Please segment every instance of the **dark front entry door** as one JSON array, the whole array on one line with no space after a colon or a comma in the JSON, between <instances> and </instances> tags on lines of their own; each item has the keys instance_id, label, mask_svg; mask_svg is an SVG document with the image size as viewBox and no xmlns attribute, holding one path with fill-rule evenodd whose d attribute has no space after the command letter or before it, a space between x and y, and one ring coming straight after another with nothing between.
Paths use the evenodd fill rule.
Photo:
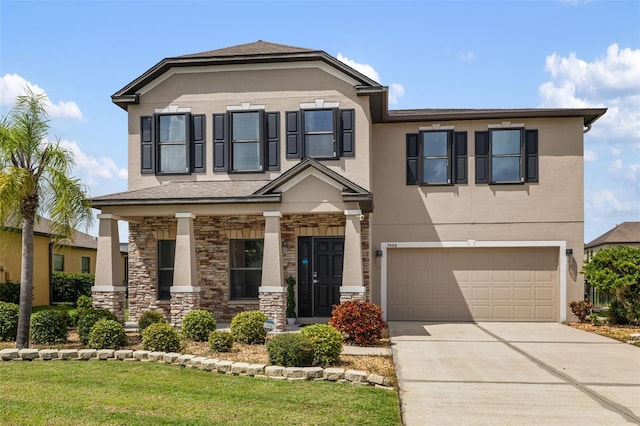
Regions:
<instances>
[{"instance_id":1,"label":"dark front entry door","mask_svg":"<svg viewBox=\"0 0 640 426\"><path fill-rule=\"evenodd\" d=\"M299 258L298 262L299 280L299 316L310 316L327 317L331 315L332 306L340 302L340 288L342 284L342 275L344 251L344 237L315 238L307 237L301 237L299 243Z\"/></svg>"}]
</instances>

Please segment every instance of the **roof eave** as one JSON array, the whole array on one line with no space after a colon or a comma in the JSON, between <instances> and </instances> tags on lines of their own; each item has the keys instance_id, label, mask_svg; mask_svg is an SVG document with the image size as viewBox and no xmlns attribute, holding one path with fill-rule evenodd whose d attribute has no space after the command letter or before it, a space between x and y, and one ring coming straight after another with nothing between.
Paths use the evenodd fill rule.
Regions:
<instances>
[{"instance_id":1,"label":"roof eave","mask_svg":"<svg viewBox=\"0 0 640 426\"><path fill-rule=\"evenodd\" d=\"M172 198L150 199L137 199L129 198L102 200L98 199L92 199L92 208L97 208L117 206L139 206L143 205L147 206L172 204L176 205L197 204L242 204L265 203L281 203L281 194L267 194L269 195L241 197L210 197L188 198Z\"/></svg>"}]
</instances>

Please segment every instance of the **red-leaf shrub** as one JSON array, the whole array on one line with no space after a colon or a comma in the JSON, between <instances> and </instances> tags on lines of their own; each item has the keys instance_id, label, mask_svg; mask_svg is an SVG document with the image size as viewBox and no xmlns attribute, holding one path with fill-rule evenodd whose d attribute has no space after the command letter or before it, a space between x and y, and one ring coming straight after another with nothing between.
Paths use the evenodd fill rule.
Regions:
<instances>
[{"instance_id":1,"label":"red-leaf shrub","mask_svg":"<svg viewBox=\"0 0 640 426\"><path fill-rule=\"evenodd\" d=\"M354 300L344 302L339 305L334 305L331 318L329 324L337 329L349 340L353 341L357 344L363 346L368 345L381 338L385 325L382 316L382 310L378 305L371 303Z\"/></svg>"},{"instance_id":2,"label":"red-leaf shrub","mask_svg":"<svg viewBox=\"0 0 640 426\"><path fill-rule=\"evenodd\" d=\"M573 313L578 319L580 323L585 323L587 318L593 306L589 299L584 299L586 300L574 301L570 302L569 305Z\"/></svg>"}]
</instances>

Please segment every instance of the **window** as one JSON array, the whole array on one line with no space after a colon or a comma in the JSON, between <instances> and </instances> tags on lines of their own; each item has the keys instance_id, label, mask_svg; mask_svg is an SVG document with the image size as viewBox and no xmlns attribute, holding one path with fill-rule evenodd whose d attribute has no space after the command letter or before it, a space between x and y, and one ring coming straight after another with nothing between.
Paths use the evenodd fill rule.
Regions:
<instances>
[{"instance_id":1,"label":"window","mask_svg":"<svg viewBox=\"0 0 640 426\"><path fill-rule=\"evenodd\" d=\"M262 130L261 122L260 118L261 114L258 110L251 112L241 112L231 113L231 146L231 171L262 171L263 167L262 162L261 136Z\"/></svg>"},{"instance_id":2,"label":"window","mask_svg":"<svg viewBox=\"0 0 640 426\"><path fill-rule=\"evenodd\" d=\"M230 273L231 299L258 299L258 289L261 283L262 269L263 245L263 240L231 240L229 252L230 262Z\"/></svg>"},{"instance_id":3,"label":"window","mask_svg":"<svg viewBox=\"0 0 640 426\"><path fill-rule=\"evenodd\" d=\"M451 130L429 130L413 134L406 134L407 175L406 179L408 185L439 185L457 183L467 183L467 132L455 132Z\"/></svg>"},{"instance_id":4,"label":"window","mask_svg":"<svg viewBox=\"0 0 640 426\"><path fill-rule=\"evenodd\" d=\"M171 297L170 293L170 289L173 284L175 252L175 248L176 244L175 240L158 240L158 300L170 300Z\"/></svg>"},{"instance_id":5,"label":"window","mask_svg":"<svg viewBox=\"0 0 640 426\"><path fill-rule=\"evenodd\" d=\"M213 114L213 155L214 171L235 172L239 173L272 171L280 169L280 149L279 126L280 116L279 112L265 112L261 110L255 111L238 111L217 114Z\"/></svg>"},{"instance_id":6,"label":"window","mask_svg":"<svg viewBox=\"0 0 640 426\"><path fill-rule=\"evenodd\" d=\"M90 257L86 257L84 255L81 259L81 272L84 273L90 273Z\"/></svg>"},{"instance_id":7,"label":"window","mask_svg":"<svg viewBox=\"0 0 640 426\"><path fill-rule=\"evenodd\" d=\"M475 146L476 150L476 183L515 183L538 182L538 130L526 130L522 128L508 128L506 129L491 129L487 132L476 132Z\"/></svg>"},{"instance_id":8,"label":"window","mask_svg":"<svg viewBox=\"0 0 640 426\"><path fill-rule=\"evenodd\" d=\"M287 132L286 153L287 158L300 158L309 157L321 159L336 159L340 157L355 157L354 120L354 109L341 110L337 109L318 109L316 110L305 110L286 112L286 128Z\"/></svg>"},{"instance_id":9,"label":"window","mask_svg":"<svg viewBox=\"0 0 640 426\"><path fill-rule=\"evenodd\" d=\"M54 254L53 261L53 267L54 271L64 272L64 255L56 254Z\"/></svg>"},{"instance_id":10,"label":"window","mask_svg":"<svg viewBox=\"0 0 640 426\"><path fill-rule=\"evenodd\" d=\"M141 173L146 174L150 173L165 174L187 174L193 172L205 172L205 115L192 115L188 113L177 113L175 114L157 114L153 116L141 116Z\"/></svg>"}]
</instances>

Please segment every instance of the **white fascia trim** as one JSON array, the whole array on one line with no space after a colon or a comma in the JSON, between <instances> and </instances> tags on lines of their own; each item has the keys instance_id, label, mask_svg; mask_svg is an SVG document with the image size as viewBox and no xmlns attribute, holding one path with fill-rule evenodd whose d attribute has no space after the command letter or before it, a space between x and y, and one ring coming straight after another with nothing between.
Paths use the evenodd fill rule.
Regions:
<instances>
[{"instance_id":1,"label":"white fascia trim","mask_svg":"<svg viewBox=\"0 0 640 426\"><path fill-rule=\"evenodd\" d=\"M202 287L190 286L171 286L170 289L170 293L196 293L200 292L201 288Z\"/></svg>"},{"instance_id":2,"label":"white fascia trim","mask_svg":"<svg viewBox=\"0 0 640 426\"><path fill-rule=\"evenodd\" d=\"M367 289L363 286L341 286L340 289L340 293L365 293Z\"/></svg>"},{"instance_id":3,"label":"white fascia trim","mask_svg":"<svg viewBox=\"0 0 640 426\"><path fill-rule=\"evenodd\" d=\"M97 214L97 218L100 220L104 219L105 220L118 220L122 219L118 216L111 214Z\"/></svg>"},{"instance_id":4,"label":"white fascia trim","mask_svg":"<svg viewBox=\"0 0 640 426\"><path fill-rule=\"evenodd\" d=\"M555 247L559 248L560 301L558 308L559 310L559 322L563 322L567 320L566 315L567 296L566 292L567 280L567 276L566 241L479 241L470 239L466 241L417 242L381 242L382 253L381 272L381 304L384 319L387 320L387 298L388 250L399 248L465 248L530 247Z\"/></svg>"},{"instance_id":5,"label":"white fascia trim","mask_svg":"<svg viewBox=\"0 0 640 426\"><path fill-rule=\"evenodd\" d=\"M221 72L255 71L268 70L303 69L320 69L352 86L356 86L360 84L358 81L344 74L335 68L324 62L320 61L316 61L308 62L303 62L268 63L250 64L219 65L186 67L174 67L170 69L162 75L140 89L137 93L140 95L144 95L163 82L172 76L176 74L208 73Z\"/></svg>"},{"instance_id":6,"label":"white fascia trim","mask_svg":"<svg viewBox=\"0 0 640 426\"><path fill-rule=\"evenodd\" d=\"M328 176L314 168L308 168L280 186L280 192L284 192L290 189L298 184L303 180L310 176L313 176L327 184L335 188L340 191L343 191L344 186Z\"/></svg>"},{"instance_id":7,"label":"white fascia trim","mask_svg":"<svg viewBox=\"0 0 640 426\"><path fill-rule=\"evenodd\" d=\"M263 217L277 217L281 218L282 217L282 213L279 211L267 211L263 212Z\"/></svg>"},{"instance_id":8,"label":"white fascia trim","mask_svg":"<svg viewBox=\"0 0 640 426\"><path fill-rule=\"evenodd\" d=\"M430 126L422 126L418 127L419 131L424 131L443 130L441 131L450 130L454 130L455 126L448 125L446 126L442 126L439 124L434 124Z\"/></svg>"},{"instance_id":9,"label":"white fascia trim","mask_svg":"<svg viewBox=\"0 0 640 426\"><path fill-rule=\"evenodd\" d=\"M196 215L192 213L176 213L175 216L175 218L180 219L195 219L196 217Z\"/></svg>"},{"instance_id":10,"label":"white fascia trim","mask_svg":"<svg viewBox=\"0 0 640 426\"><path fill-rule=\"evenodd\" d=\"M512 123L509 121L504 121L506 122L502 122L499 124L490 124L489 123L488 128L492 129L493 128L504 128L502 129L511 128L524 128L526 124L522 123Z\"/></svg>"},{"instance_id":11,"label":"white fascia trim","mask_svg":"<svg viewBox=\"0 0 640 426\"><path fill-rule=\"evenodd\" d=\"M355 210L344 210L344 215L347 216L354 215L358 216L362 215L362 211L358 209L353 209Z\"/></svg>"},{"instance_id":12,"label":"white fascia trim","mask_svg":"<svg viewBox=\"0 0 640 426\"><path fill-rule=\"evenodd\" d=\"M239 105L228 105L226 108L227 111L246 111L265 110L266 106L267 105L261 104L252 104L249 102L243 102Z\"/></svg>"},{"instance_id":13,"label":"white fascia trim","mask_svg":"<svg viewBox=\"0 0 640 426\"><path fill-rule=\"evenodd\" d=\"M159 109L154 109L154 113L158 114L165 113L187 113L192 111L192 109L187 107L179 107L176 105L170 105L166 107Z\"/></svg>"},{"instance_id":14,"label":"white fascia trim","mask_svg":"<svg viewBox=\"0 0 640 426\"><path fill-rule=\"evenodd\" d=\"M91 292L122 292L126 291L126 287L124 286L95 286L91 287Z\"/></svg>"},{"instance_id":15,"label":"white fascia trim","mask_svg":"<svg viewBox=\"0 0 640 426\"><path fill-rule=\"evenodd\" d=\"M258 289L259 293L284 293L288 292L286 287L276 286L260 286Z\"/></svg>"},{"instance_id":16,"label":"white fascia trim","mask_svg":"<svg viewBox=\"0 0 640 426\"><path fill-rule=\"evenodd\" d=\"M320 109L327 108L325 109L334 108L339 108L340 104L340 101L330 102L325 102L325 98L318 98L311 102L303 103L299 103L300 109Z\"/></svg>"}]
</instances>

